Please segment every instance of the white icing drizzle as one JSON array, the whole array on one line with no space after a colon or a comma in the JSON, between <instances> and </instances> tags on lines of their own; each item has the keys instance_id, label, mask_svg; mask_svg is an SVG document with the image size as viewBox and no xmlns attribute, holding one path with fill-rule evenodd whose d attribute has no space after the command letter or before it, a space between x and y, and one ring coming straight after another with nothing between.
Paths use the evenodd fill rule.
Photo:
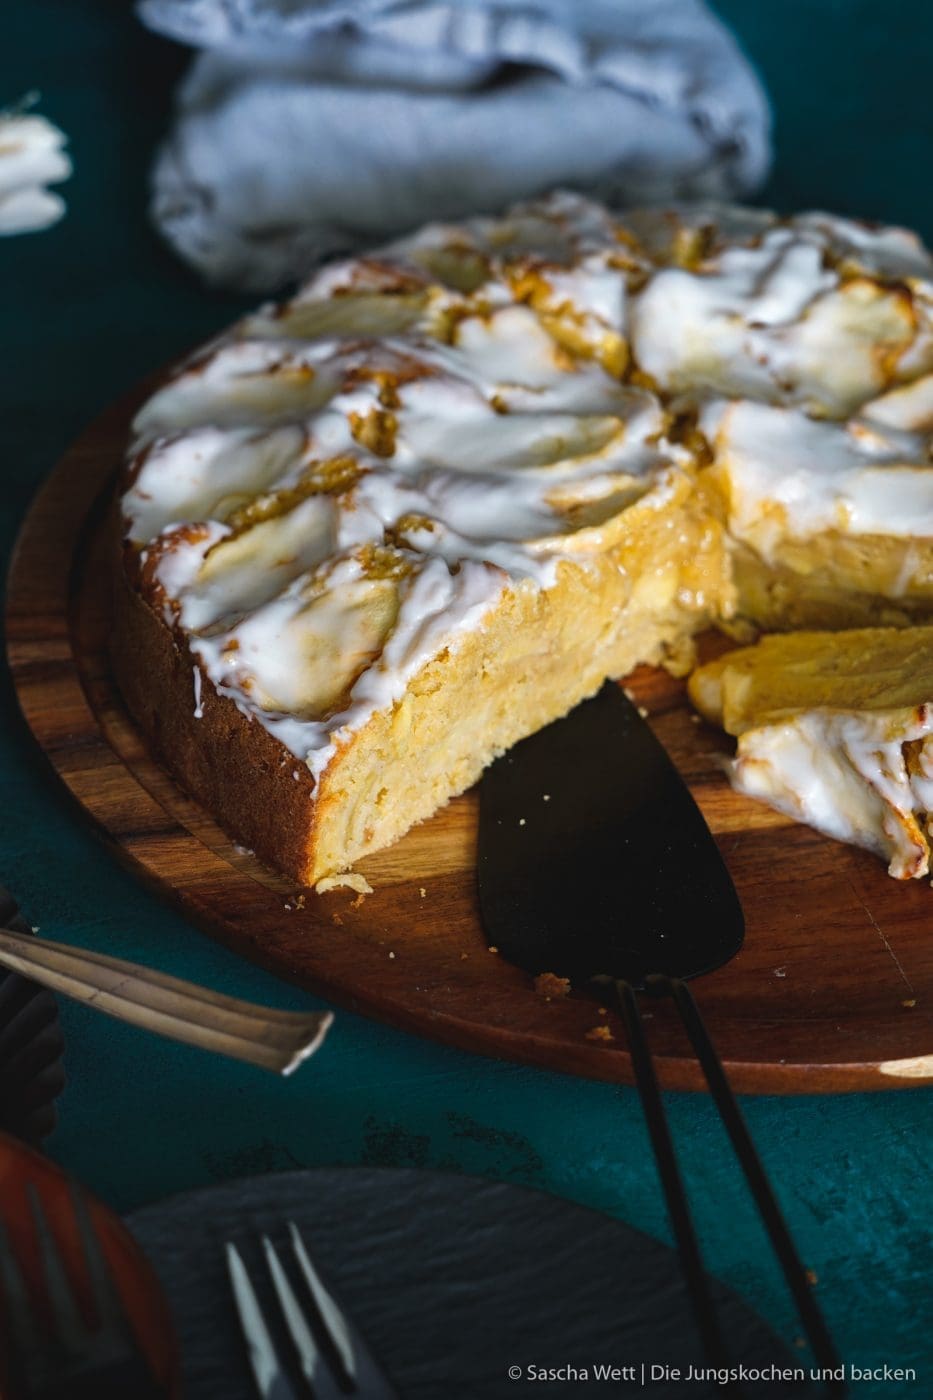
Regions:
<instances>
[{"instance_id":1,"label":"white icing drizzle","mask_svg":"<svg viewBox=\"0 0 933 1400\"><path fill-rule=\"evenodd\" d=\"M871 420L889 427L928 433L933 432L933 374L923 377L909 384L899 387L869 403L864 410L864 415Z\"/></svg>"},{"instance_id":2,"label":"white icing drizzle","mask_svg":"<svg viewBox=\"0 0 933 1400\"><path fill-rule=\"evenodd\" d=\"M196 664L193 668L194 706L193 714L195 718L199 719L203 718L202 693L202 678L200 669Z\"/></svg>"},{"instance_id":3,"label":"white icing drizzle","mask_svg":"<svg viewBox=\"0 0 933 1400\"><path fill-rule=\"evenodd\" d=\"M830 529L853 535L875 534L902 537L933 538L933 474L927 437L888 426L874 416L841 423L813 420L797 409L741 401L710 404L699 419L713 446L715 463L728 479L730 534L748 543L766 560L772 561L776 547L788 538L805 538Z\"/></svg>"},{"instance_id":4,"label":"white icing drizzle","mask_svg":"<svg viewBox=\"0 0 933 1400\"><path fill-rule=\"evenodd\" d=\"M737 790L763 801L782 812L840 840L869 849L888 861L890 875L903 879L928 875L933 797L933 703L913 708L883 711L808 710L781 722L745 731L739 738L737 756L730 766L730 779ZM903 745L918 741L915 763L908 767Z\"/></svg>"},{"instance_id":5,"label":"white icing drizzle","mask_svg":"<svg viewBox=\"0 0 933 1400\"><path fill-rule=\"evenodd\" d=\"M615 216L591 201L563 193L496 218L429 227L377 254L324 268L283 307L264 306L187 363L141 410L124 507L127 527L167 622L181 629L200 668L216 687L320 774L339 744L378 710L397 701L418 669L472 632L507 589L550 588L564 559L582 563L610 547L631 504L662 508L698 463L671 439L668 396L705 409L703 421L736 485L733 528L767 552L766 503L778 504L790 528L803 534L826 526L914 533L933 520L924 437L933 359L931 261L913 236L816 214L782 222L766 212L711 208ZM864 408L857 422L815 422L807 413L843 419ZM706 403L744 394L759 403Z\"/></svg>"},{"instance_id":6,"label":"white icing drizzle","mask_svg":"<svg viewBox=\"0 0 933 1400\"><path fill-rule=\"evenodd\" d=\"M657 215L668 253L680 251L690 265L661 268L632 305L631 339L638 362L667 391L753 397L768 402L798 404L821 416L843 417L896 381L933 367L933 260L915 237L903 230L876 228L823 214L810 214L761 226L760 216L745 223L735 211L725 211L725 223L737 232L724 242L715 210L680 221ZM640 216L639 229L651 228L648 216Z\"/></svg>"}]
</instances>

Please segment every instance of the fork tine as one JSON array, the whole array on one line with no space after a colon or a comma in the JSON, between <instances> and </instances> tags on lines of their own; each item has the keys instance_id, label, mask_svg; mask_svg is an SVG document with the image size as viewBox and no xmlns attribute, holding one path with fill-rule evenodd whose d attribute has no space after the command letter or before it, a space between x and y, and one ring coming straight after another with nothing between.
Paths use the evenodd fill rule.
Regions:
<instances>
[{"instance_id":1,"label":"fork tine","mask_svg":"<svg viewBox=\"0 0 933 1400\"><path fill-rule=\"evenodd\" d=\"M108 1332L110 1337L132 1341L125 1312L109 1265L104 1255L99 1238L93 1224L87 1199L76 1183L72 1183L71 1190L72 1203L90 1284L99 1328Z\"/></svg>"},{"instance_id":2,"label":"fork tine","mask_svg":"<svg viewBox=\"0 0 933 1400\"><path fill-rule=\"evenodd\" d=\"M304 1279L329 1337L337 1353L346 1376L355 1386L358 1379L357 1359L351 1330L342 1312L320 1278L310 1259L296 1223L291 1220L288 1224L293 1251Z\"/></svg>"},{"instance_id":3,"label":"fork tine","mask_svg":"<svg viewBox=\"0 0 933 1400\"><path fill-rule=\"evenodd\" d=\"M57 1339L63 1350L79 1356L88 1341L88 1330L80 1313L74 1293L64 1268L63 1262L34 1183L30 1182L27 1187L31 1213L36 1231L40 1256L48 1295L53 1315Z\"/></svg>"},{"instance_id":4,"label":"fork tine","mask_svg":"<svg viewBox=\"0 0 933 1400\"><path fill-rule=\"evenodd\" d=\"M29 1364L31 1358L41 1357L46 1347L47 1339L40 1328L35 1310L23 1275L15 1256L5 1221L0 1218L0 1284L3 1290L8 1334L11 1345L23 1368Z\"/></svg>"},{"instance_id":5,"label":"fork tine","mask_svg":"<svg viewBox=\"0 0 933 1400\"><path fill-rule=\"evenodd\" d=\"M229 1241L225 1245L227 1266L237 1312L248 1350L250 1363L257 1389L263 1400L298 1400L283 1370L254 1289L241 1256L235 1245Z\"/></svg>"},{"instance_id":6,"label":"fork tine","mask_svg":"<svg viewBox=\"0 0 933 1400\"><path fill-rule=\"evenodd\" d=\"M272 1242L267 1235L262 1235L262 1243L269 1271L282 1314L300 1360L301 1371L312 1387L317 1398L321 1372L324 1360Z\"/></svg>"}]
</instances>

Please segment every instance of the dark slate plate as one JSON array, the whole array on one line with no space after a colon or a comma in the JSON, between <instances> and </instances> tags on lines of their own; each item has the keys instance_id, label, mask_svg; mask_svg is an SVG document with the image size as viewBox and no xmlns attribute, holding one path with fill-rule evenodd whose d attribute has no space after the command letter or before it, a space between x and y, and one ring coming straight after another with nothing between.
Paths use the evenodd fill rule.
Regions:
<instances>
[{"instance_id":1,"label":"dark slate plate","mask_svg":"<svg viewBox=\"0 0 933 1400\"><path fill-rule=\"evenodd\" d=\"M334 1168L265 1176L195 1192L137 1211L127 1222L163 1281L180 1335L188 1400L255 1400L222 1259L222 1241L231 1237L241 1244L252 1276L266 1288L256 1237L262 1229L284 1244L286 1220L297 1221L313 1258L362 1329L405 1400L515 1400L524 1395L590 1395L594 1363L636 1367L635 1382L605 1385L605 1394L710 1400L724 1391L715 1381L688 1381L687 1366L704 1367L676 1257L666 1246L619 1222L552 1196L475 1178L412 1170ZM803 1367L734 1293L714 1285L735 1360L757 1366ZM816 1392L773 1381L746 1387L746 1395L774 1400ZM532 1379L528 1367L588 1367L591 1378ZM641 1363L681 1368L683 1379L658 1379L642 1388ZM510 1380L509 1367L522 1367L522 1377Z\"/></svg>"}]
</instances>

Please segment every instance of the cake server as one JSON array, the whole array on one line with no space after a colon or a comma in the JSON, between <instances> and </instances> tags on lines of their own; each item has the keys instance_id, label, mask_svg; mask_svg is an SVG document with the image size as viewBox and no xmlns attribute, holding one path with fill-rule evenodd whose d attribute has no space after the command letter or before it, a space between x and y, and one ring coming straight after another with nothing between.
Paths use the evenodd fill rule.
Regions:
<instances>
[{"instance_id":1,"label":"cake server","mask_svg":"<svg viewBox=\"0 0 933 1400\"><path fill-rule=\"evenodd\" d=\"M320 1047L334 1018L331 1012L292 1012L264 1007L224 995L147 967L86 949L75 948L11 929L0 927L0 966L121 1020L169 1038L258 1065L287 1076Z\"/></svg>"},{"instance_id":2,"label":"cake server","mask_svg":"<svg viewBox=\"0 0 933 1400\"><path fill-rule=\"evenodd\" d=\"M610 684L566 717L520 742L487 770L481 782L477 873L484 930L501 955L534 975L551 972L579 986L594 982L614 989L628 1036L632 1066L704 1349L713 1365L729 1366L728 1351L714 1308L636 995L670 998L677 1009L758 1208L823 1375L840 1373L838 1356L779 1207L687 980L725 964L738 952L744 938L744 919L737 893L711 833L684 782L660 742L618 685ZM846 1394L843 1382L828 1383L829 1394Z\"/></svg>"}]
</instances>

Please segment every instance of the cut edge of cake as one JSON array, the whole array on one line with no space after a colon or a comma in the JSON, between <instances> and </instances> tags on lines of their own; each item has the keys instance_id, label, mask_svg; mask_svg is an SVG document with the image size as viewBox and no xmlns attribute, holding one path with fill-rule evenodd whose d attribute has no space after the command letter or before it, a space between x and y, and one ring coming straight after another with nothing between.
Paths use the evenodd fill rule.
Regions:
<instances>
[{"instance_id":1,"label":"cut edge of cake","mask_svg":"<svg viewBox=\"0 0 933 1400\"><path fill-rule=\"evenodd\" d=\"M721 531L699 510L685 478L673 496L647 497L629 509L627 536L605 554L584 562L560 561L555 582L545 589L528 580L510 583L481 621L411 675L400 698L374 710L357 729L336 736L330 756L315 772L230 697L219 692L180 632L167 626L159 608L130 585L122 569L117 580L111 649L117 680L126 703L166 766L208 807L235 839L303 884L312 885L386 846L473 784L496 756L596 692L605 680L626 675L640 663L657 664L683 675L693 662L692 637L729 606L731 586Z\"/></svg>"},{"instance_id":2,"label":"cut edge of cake","mask_svg":"<svg viewBox=\"0 0 933 1400\"><path fill-rule=\"evenodd\" d=\"M843 632L807 632L763 638L757 645L729 652L693 672L688 683L688 695L703 717L737 737L736 754L725 766L732 788L834 838L870 850L887 862L889 874L900 880L929 875L933 834L933 627L906 629L855 629Z\"/></svg>"}]
</instances>

